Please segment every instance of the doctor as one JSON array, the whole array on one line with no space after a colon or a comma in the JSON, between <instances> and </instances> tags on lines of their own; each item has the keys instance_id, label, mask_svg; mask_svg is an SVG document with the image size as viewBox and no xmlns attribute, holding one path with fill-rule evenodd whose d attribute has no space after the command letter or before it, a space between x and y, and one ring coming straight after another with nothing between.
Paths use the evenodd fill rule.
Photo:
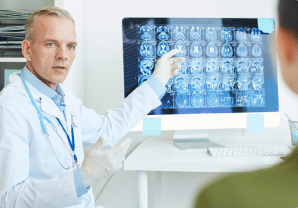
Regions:
<instances>
[{"instance_id":1,"label":"doctor","mask_svg":"<svg viewBox=\"0 0 298 208\"><path fill-rule=\"evenodd\" d=\"M184 58L171 58L178 50L171 51L160 58L157 63L153 75L144 83L136 89L117 107L108 111L105 116L98 115L94 111L83 106L81 101L75 97L72 92L60 84L65 80L76 55L77 40L74 21L67 11L56 7L47 7L33 13L28 19L25 26L26 37L22 44L22 52L27 61L25 66L21 71L10 76L10 84L0 92L0 202L2 208L13 207L29 208L36 207L95 207L91 184L96 181L104 179L111 175L121 168L131 139L126 140L119 144L116 143L137 123L149 112L161 104L160 99L166 90L165 85L170 77L175 75L180 66L173 63L184 61ZM82 144L93 144L84 157ZM113 147L103 152L101 147Z\"/></svg>"}]
</instances>

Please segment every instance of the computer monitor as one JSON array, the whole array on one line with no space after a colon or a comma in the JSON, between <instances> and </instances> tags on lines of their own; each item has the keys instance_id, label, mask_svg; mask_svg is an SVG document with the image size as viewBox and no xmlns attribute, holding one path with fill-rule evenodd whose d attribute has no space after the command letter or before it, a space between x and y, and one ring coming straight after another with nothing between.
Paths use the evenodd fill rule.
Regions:
<instances>
[{"instance_id":1,"label":"computer monitor","mask_svg":"<svg viewBox=\"0 0 298 208\"><path fill-rule=\"evenodd\" d=\"M163 54L175 48L180 50L176 56L185 57L178 75L170 79L166 86L167 90L162 100L162 105L150 112L147 116L161 118L161 130L175 130L174 137L174 142L178 147L183 149L216 146L222 146L208 140L208 136L204 130L211 129L224 129L247 128L247 114L260 114L264 116L264 127L277 127L279 123L279 112L278 89L276 66L276 61L272 56L271 40L273 39L273 33L265 31L260 28L260 19L256 18L124 18L122 22L123 30L124 83L125 97L150 77L157 61ZM134 131L143 131L142 121L131 130ZM274 20L270 19L271 25L274 29Z\"/></svg>"}]
</instances>

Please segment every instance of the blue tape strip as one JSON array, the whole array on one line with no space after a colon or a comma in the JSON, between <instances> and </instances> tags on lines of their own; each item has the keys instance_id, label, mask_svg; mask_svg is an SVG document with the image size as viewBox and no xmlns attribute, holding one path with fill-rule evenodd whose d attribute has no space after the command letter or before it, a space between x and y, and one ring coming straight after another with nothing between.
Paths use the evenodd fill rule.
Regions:
<instances>
[{"instance_id":1,"label":"blue tape strip","mask_svg":"<svg viewBox=\"0 0 298 208\"><path fill-rule=\"evenodd\" d=\"M265 131L264 122L264 114L247 114L247 132L263 132Z\"/></svg>"},{"instance_id":2,"label":"blue tape strip","mask_svg":"<svg viewBox=\"0 0 298 208\"><path fill-rule=\"evenodd\" d=\"M274 19L272 18L258 18L258 26L259 30L260 30L265 33L272 33L274 30Z\"/></svg>"},{"instance_id":3,"label":"blue tape strip","mask_svg":"<svg viewBox=\"0 0 298 208\"><path fill-rule=\"evenodd\" d=\"M143 127L142 136L159 136L161 133L161 118L143 118Z\"/></svg>"}]
</instances>

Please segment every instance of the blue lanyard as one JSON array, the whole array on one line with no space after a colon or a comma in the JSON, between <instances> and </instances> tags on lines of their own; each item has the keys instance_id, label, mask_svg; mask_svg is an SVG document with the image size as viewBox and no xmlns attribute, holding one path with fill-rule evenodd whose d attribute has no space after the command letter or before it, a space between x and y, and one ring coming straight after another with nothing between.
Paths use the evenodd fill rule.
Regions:
<instances>
[{"instance_id":1,"label":"blue lanyard","mask_svg":"<svg viewBox=\"0 0 298 208\"><path fill-rule=\"evenodd\" d=\"M62 124L60 120L58 119L60 118L56 118L62 128L67 136L68 141L72 150L74 153L74 159L77 164L77 158L75 152L75 144L73 131L73 127L71 124L71 131L72 137L72 141L71 141L69 136Z\"/></svg>"}]
</instances>

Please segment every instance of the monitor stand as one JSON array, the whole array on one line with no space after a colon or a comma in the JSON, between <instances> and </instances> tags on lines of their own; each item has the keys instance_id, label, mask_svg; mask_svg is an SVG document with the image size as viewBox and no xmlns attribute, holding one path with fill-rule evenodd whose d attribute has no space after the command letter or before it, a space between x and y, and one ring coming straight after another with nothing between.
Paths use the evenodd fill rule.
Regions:
<instances>
[{"instance_id":1,"label":"monitor stand","mask_svg":"<svg viewBox=\"0 0 298 208\"><path fill-rule=\"evenodd\" d=\"M175 130L173 138L173 142L178 148L183 150L190 149L197 149L213 147L224 147L224 146L210 141L208 138L208 132L205 130Z\"/></svg>"}]
</instances>

